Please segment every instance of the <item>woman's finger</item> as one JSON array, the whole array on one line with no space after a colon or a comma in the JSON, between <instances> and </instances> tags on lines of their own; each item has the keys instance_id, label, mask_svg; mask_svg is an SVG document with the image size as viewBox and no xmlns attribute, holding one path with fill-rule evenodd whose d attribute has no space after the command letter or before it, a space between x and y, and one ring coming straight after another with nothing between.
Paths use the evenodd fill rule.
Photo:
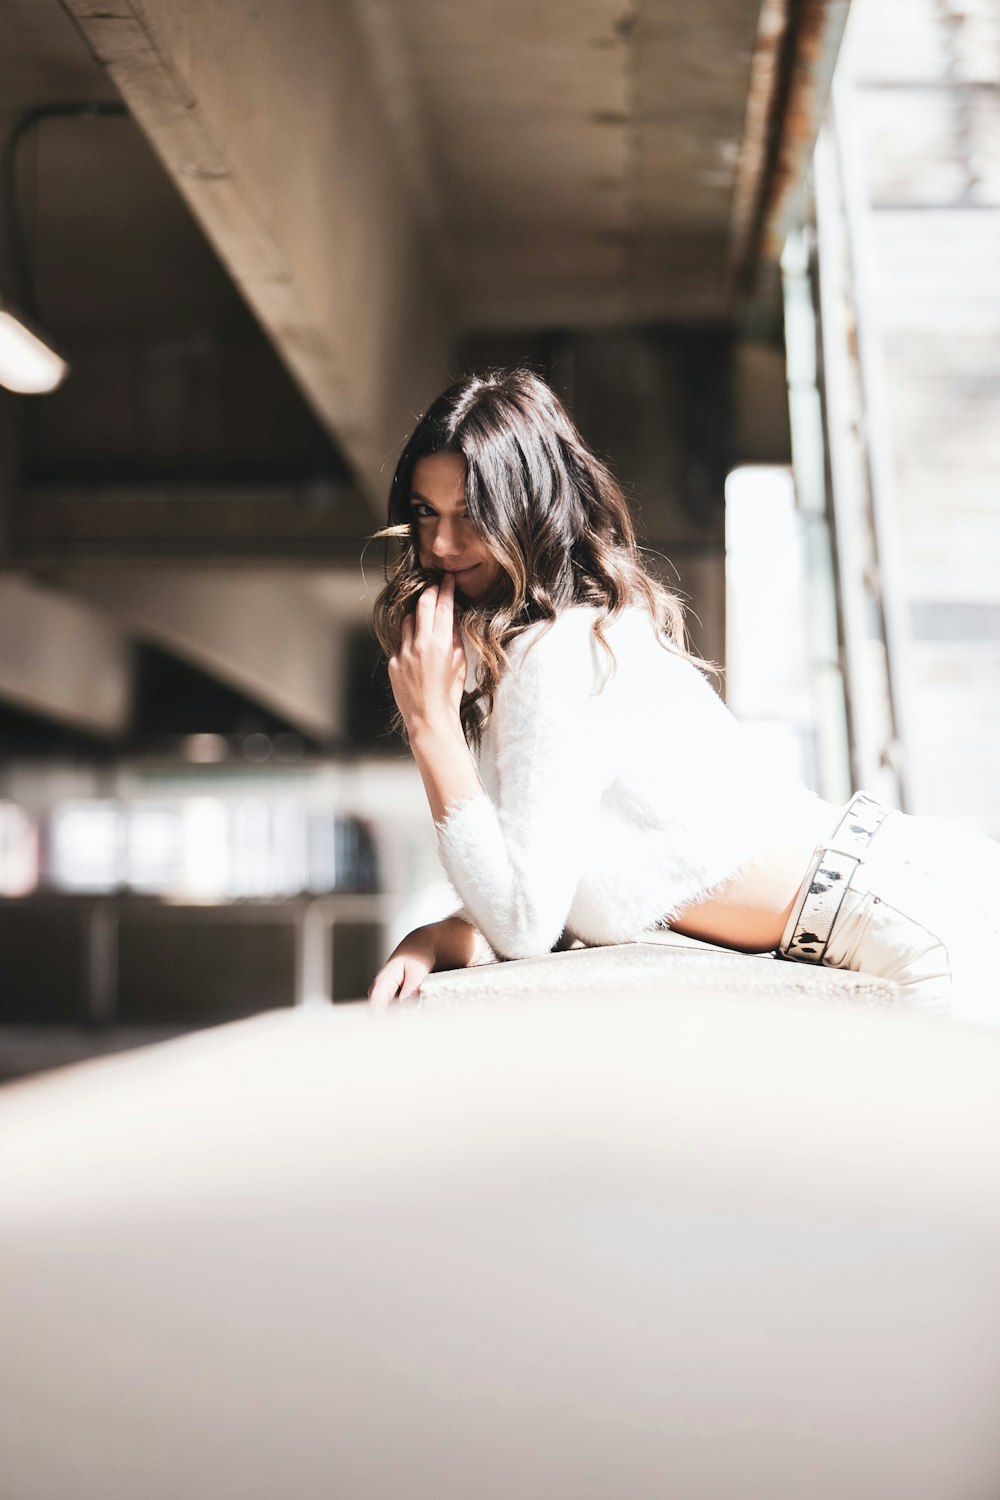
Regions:
<instances>
[{"instance_id":1,"label":"woman's finger","mask_svg":"<svg viewBox=\"0 0 1000 1500\"><path fill-rule=\"evenodd\" d=\"M398 997L405 975L405 969L402 959L391 958L374 978L368 993L369 1003L376 1009L385 1009Z\"/></svg>"},{"instance_id":2,"label":"woman's finger","mask_svg":"<svg viewBox=\"0 0 1000 1500\"><path fill-rule=\"evenodd\" d=\"M454 630L454 615L455 579L453 574L445 574L438 592L434 622L434 627L440 634L450 638Z\"/></svg>"},{"instance_id":3,"label":"woman's finger","mask_svg":"<svg viewBox=\"0 0 1000 1500\"><path fill-rule=\"evenodd\" d=\"M398 664L399 655L412 646L415 628L413 613L404 616L401 627L399 649L390 664L394 661Z\"/></svg>"},{"instance_id":4,"label":"woman's finger","mask_svg":"<svg viewBox=\"0 0 1000 1500\"><path fill-rule=\"evenodd\" d=\"M418 635L427 632L433 628L438 596L438 587L430 584L421 594L417 602L415 613L415 630Z\"/></svg>"},{"instance_id":5,"label":"woman's finger","mask_svg":"<svg viewBox=\"0 0 1000 1500\"><path fill-rule=\"evenodd\" d=\"M399 987L398 997L400 1001L418 998L423 980L430 971L430 963L410 957L406 960L404 976Z\"/></svg>"}]
</instances>

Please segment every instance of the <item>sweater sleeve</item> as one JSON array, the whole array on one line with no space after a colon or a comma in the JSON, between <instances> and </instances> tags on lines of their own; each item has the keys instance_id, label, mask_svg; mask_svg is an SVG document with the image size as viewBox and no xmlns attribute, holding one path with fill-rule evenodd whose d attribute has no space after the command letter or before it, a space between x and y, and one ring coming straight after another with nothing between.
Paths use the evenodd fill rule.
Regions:
<instances>
[{"instance_id":1,"label":"sweater sleeve","mask_svg":"<svg viewBox=\"0 0 1000 1500\"><path fill-rule=\"evenodd\" d=\"M548 631L519 638L511 652L511 664L498 686L489 730L489 752L495 757L494 798L485 793L456 805L437 826L440 854L446 870L473 922L496 952L507 959L547 954L562 934L584 868L588 838L595 825L602 789L604 759L599 723L601 667L587 612L562 615Z\"/></svg>"}]
</instances>

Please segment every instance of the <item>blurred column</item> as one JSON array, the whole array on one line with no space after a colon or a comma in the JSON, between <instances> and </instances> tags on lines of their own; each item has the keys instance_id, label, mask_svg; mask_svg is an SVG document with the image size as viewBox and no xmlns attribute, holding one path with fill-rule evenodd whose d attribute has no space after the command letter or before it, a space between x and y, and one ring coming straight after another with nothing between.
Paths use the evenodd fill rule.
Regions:
<instances>
[{"instance_id":1,"label":"blurred column","mask_svg":"<svg viewBox=\"0 0 1000 1500\"><path fill-rule=\"evenodd\" d=\"M880 377L875 312L867 290L857 224L857 206L849 186L853 161L843 120L838 128L828 123L821 133L813 163L818 241L817 279L822 335L824 413L829 457L830 493L838 587L838 604L850 717L853 781L901 808L908 805L904 750L903 697L905 630L901 624L891 460L887 451L888 429Z\"/></svg>"},{"instance_id":2,"label":"blurred column","mask_svg":"<svg viewBox=\"0 0 1000 1500\"><path fill-rule=\"evenodd\" d=\"M796 497L803 524L803 547L807 604L804 625L807 634L809 667L816 727L818 792L833 802L845 802L857 777L850 693L845 683L840 634L834 560L828 516L828 483L824 418L818 374L818 327L814 300L810 238L803 229L789 235L782 257L787 373Z\"/></svg>"},{"instance_id":3,"label":"blurred column","mask_svg":"<svg viewBox=\"0 0 1000 1500\"><path fill-rule=\"evenodd\" d=\"M332 929L323 901L313 900L303 906L297 920L296 929L296 966L295 1003L299 1005L330 1002L332 994L331 974L332 968Z\"/></svg>"},{"instance_id":4,"label":"blurred column","mask_svg":"<svg viewBox=\"0 0 1000 1500\"><path fill-rule=\"evenodd\" d=\"M862 396L855 433L844 423L844 450L864 448L868 461L876 552L869 596L882 605L896 737L905 745L905 791L914 812L957 817L997 837L1000 820L1000 527L997 523L997 481L1000 465L1000 7L972 0L855 0L834 92L833 130L817 159L822 281L840 275L856 317L824 318L826 341L844 371L855 365ZM839 238L842 271L827 246ZM847 216L834 207L839 194Z\"/></svg>"}]
</instances>

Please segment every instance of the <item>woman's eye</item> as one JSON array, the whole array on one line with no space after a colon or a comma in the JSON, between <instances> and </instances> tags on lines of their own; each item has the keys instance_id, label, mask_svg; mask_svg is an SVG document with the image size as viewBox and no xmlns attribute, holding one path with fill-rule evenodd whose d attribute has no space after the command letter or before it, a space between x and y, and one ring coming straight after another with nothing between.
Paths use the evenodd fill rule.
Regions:
<instances>
[{"instance_id":1,"label":"woman's eye","mask_svg":"<svg viewBox=\"0 0 1000 1500\"><path fill-rule=\"evenodd\" d=\"M417 520L439 519L439 514L426 502L412 500L410 508L412 517ZM471 518L467 512L460 515L455 515L453 519L457 522L466 525L472 526Z\"/></svg>"}]
</instances>

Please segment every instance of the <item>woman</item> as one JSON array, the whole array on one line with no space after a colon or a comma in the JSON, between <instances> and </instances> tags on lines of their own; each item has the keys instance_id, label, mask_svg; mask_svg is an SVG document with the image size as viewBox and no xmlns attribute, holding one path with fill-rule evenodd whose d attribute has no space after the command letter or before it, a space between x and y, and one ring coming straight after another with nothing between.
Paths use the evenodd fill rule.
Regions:
<instances>
[{"instance_id":1,"label":"woman","mask_svg":"<svg viewBox=\"0 0 1000 1500\"><path fill-rule=\"evenodd\" d=\"M655 924L726 946L893 977L908 1000L931 1011L987 1018L981 980L998 931L1000 848L978 835L887 810L862 794L843 810L773 769L731 716L684 645L681 605L643 567L622 489L586 445L555 395L538 376L518 370L464 378L439 397L419 422L399 461L391 486L387 535L403 542L403 553L376 604L375 620L401 722L423 781L445 869L465 905L460 913L407 935L376 977L368 994L377 1006L413 996L430 970L542 954L577 937L590 945L628 941Z\"/></svg>"}]
</instances>

